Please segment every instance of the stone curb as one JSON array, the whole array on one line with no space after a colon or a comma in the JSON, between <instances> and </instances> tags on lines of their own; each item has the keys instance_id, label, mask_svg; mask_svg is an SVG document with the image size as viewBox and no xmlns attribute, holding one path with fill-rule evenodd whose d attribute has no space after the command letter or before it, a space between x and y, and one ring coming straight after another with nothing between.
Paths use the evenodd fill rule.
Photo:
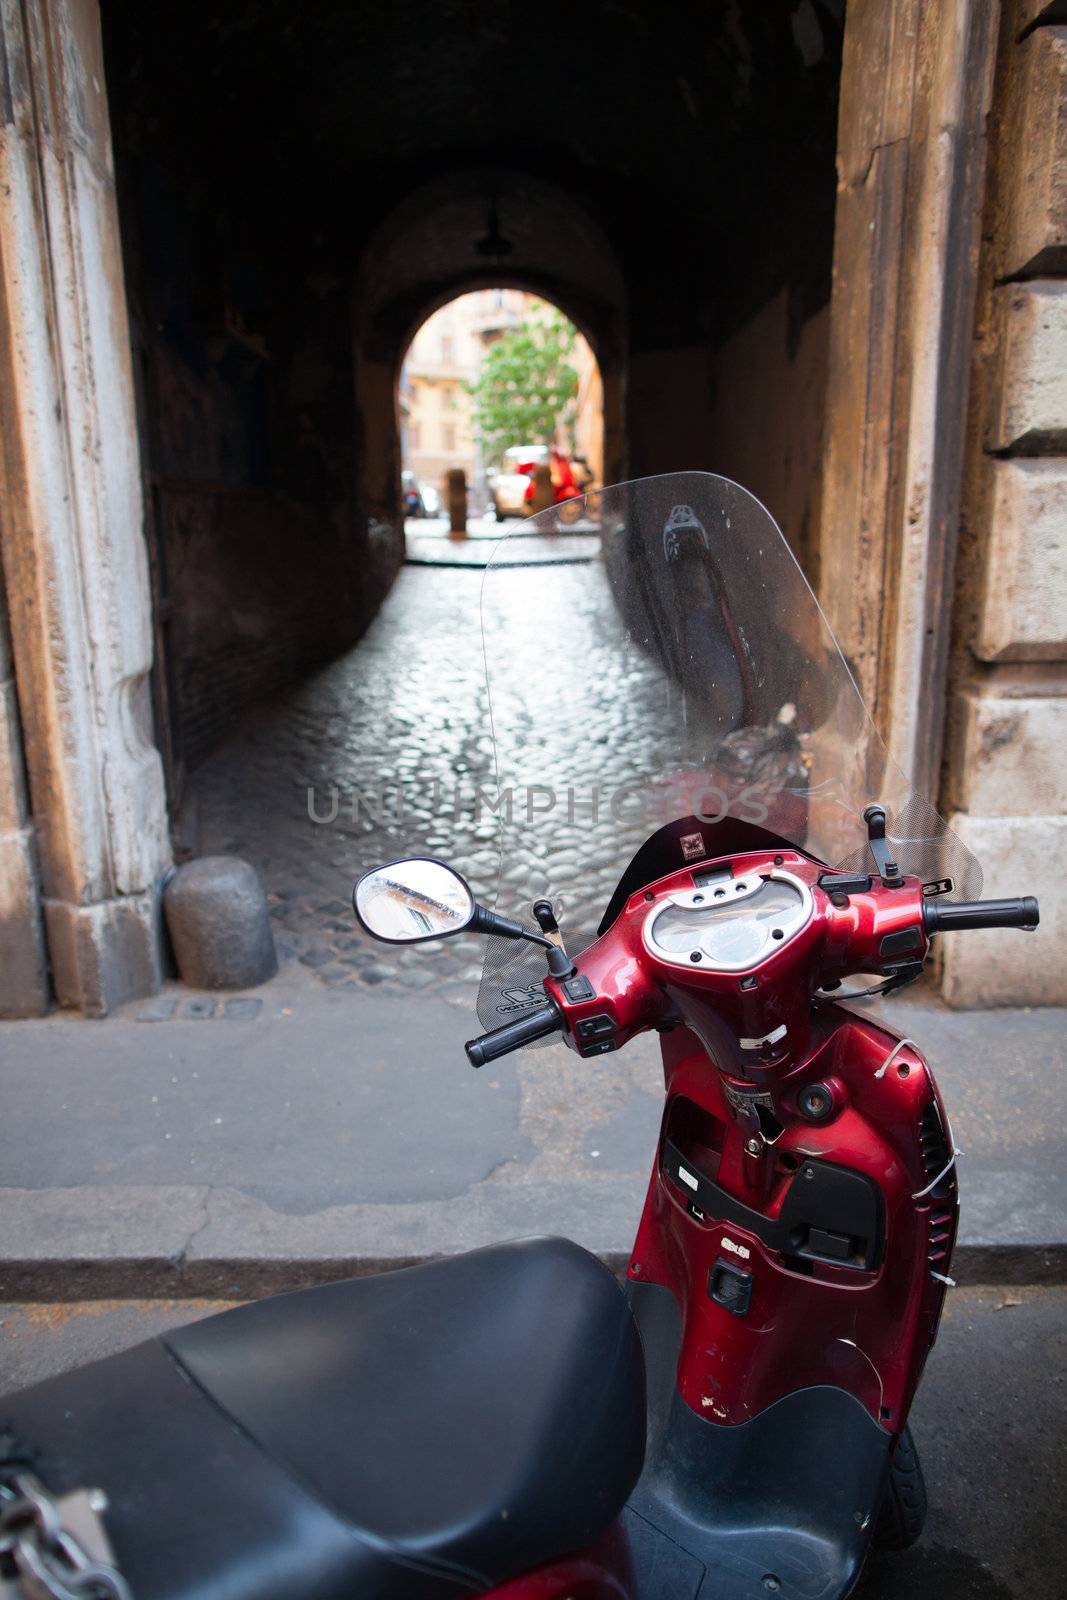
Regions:
<instances>
[{"instance_id":1,"label":"stone curb","mask_svg":"<svg viewBox=\"0 0 1067 1600\"><path fill-rule=\"evenodd\" d=\"M383 1256L307 1257L284 1260L267 1257L205 1257L191 1261L162 1257L93 1259L71 1258L8 1260L0 1262L0 1301L58 1303L122 1299L253 1299L350 1277L366 1276L419 1264L445 1252L431 1252ZM957 1247L951 1272L957 1285L1055 1286L1067 1283L1067 1244L1008 1245L989 1243L964 1243ZM601 1249L596 1252L618 1277L627 1272L630 1250Z\"/></svg>"}]
</instances>

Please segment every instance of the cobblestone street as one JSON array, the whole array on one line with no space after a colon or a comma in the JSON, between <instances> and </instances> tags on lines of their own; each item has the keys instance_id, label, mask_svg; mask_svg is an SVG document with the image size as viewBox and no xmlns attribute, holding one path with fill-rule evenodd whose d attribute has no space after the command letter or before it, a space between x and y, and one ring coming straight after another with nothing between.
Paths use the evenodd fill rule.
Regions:
<instances>
[{"instance_id":1,"label":"cobblestone street","mask_svg":"<svg viewBox=\"0 0 1067 1600\"><path fill-rule=\"evenodd\" d=\"M481 571L411 566L403 570L384 608L358 647L281 701L259 709L192 779L190 802L198 852L246 855L262 874L270 898L280 958L299 959L330 986L388 983L398 976L398 963L361 934L349 901L354 880L367 866L403 853L425 850L447 857L468 874L477 894L491 889L496 867L496 832L492 820L460 837L446 808L457 781L488 781L493 768L478 620ZM476 943L470 939L426 944L403 952L403 982L410 989L432 984L468 1001L480 970ZM408 803L396 821L394 802L398 783Z\"/></svg>"},{"instance_id":2,"label":"cobblestone street","mask_svg":"<svg viewBox=\"0 0 1067 1600\"><path fill-rule=\"evenodd\" d=\"M499 859L499 820L477 794L495 795L495 770L479 615L483 570L421 564L405 566L384 607L358 647L283 699L254 713L192 780L185 833L198 854L237 853L253 861L268 888L281 959L300 960L330 987L381 985L433 991L470 1008L482 969L475 938L438 941L394 952L367 939L355 924L349 899L354 880L366 867L401 854L425 852L447 858L468 877L477 896L494 901ZM554 559L492 573L494 624L503 631L491 649L508 658L508 679L493 688L504 753L524 761L523 737L530 715L518 699L550 677L554 655L584 662L588 677L565 697L558 680L544 689L553 709L551 748L540 725L531 731L530 769L522 780L579 792L625 783L647 753L651 721L633 684L621 689L611 670L618 644L617 621L589 536L579 536ZM589 851L580 816L562 808L527 820L521 806L508 840L500 907L514 915L546 886L539 875L549 861L553 887L563 883L570 930L594 927L623 868L648 831L638 820L621 823L607 850ZM527 540L508 540L516 559Z\"/></svg>"}]
</instances>

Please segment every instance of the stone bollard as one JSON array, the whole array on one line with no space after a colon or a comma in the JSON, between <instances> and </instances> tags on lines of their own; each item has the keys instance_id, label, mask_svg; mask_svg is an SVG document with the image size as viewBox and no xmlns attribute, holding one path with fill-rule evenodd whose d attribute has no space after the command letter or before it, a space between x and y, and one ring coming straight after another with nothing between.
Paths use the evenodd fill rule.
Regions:
<instances>
[{"instance_id":1,"label":"stone bollard","mask_svg":"<svg viewBox=\"0 0 1067 1600\"><path fill-rule=\"evenodd\" d=\"M554 489L551 476L551 467L547 464L541 464L535 468L533 476L534 487L533 500L533 510L536 514L548 509L554 502Z\"/></svg>"},{"instance_id":2,"label":"stone bollard","mask_svg":"<svg viewBox=\"0 0 1067 1600\"><path fill-rule=\"evenodd\" d=\"M275 975L278 964L263 887L253 866L232 855L201 858L177 868L167 883L163 896L165 918L182 982L190 987L200 989L240 989L259 985Z\"/></svg>"},{"instance_id":3,"label":"stone bollard","mask_svg":"<svg viewBox=\"0 0 1067 1600\"><path fill-rule=\"evenodd\" d=\"M450 522L450 538L466 537L467 532L467 483L464 468L449 469L446 478L448 511Z\"/></svg>"}]
</instances>

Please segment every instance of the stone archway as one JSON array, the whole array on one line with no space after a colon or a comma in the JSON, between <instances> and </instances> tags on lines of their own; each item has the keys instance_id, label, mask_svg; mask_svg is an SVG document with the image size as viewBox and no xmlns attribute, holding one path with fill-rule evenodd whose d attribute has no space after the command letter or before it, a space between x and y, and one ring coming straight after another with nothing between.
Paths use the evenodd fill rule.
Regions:
<instances>
[{"instance_id":1,"label":"stone archway","mask_svg":"<svg viewBox=\"0 0 1067 1600\"><path fill-rule=\"evenodd\" d=\"M352 299L357 434L370 526L399 527L400 433L396 394L400 364L416 330L434 310L467 291L489 287L512 287L539 293L561 309L587 337L599 364L603 386L605 482L618 482L627 476L626 386L627 306L621 271L608 242L584 208L561 188L516 172L480 169L416 190L385 220L363 254ZM490 204L495 204L501 235L513 248L492 259L477 248L487 234Z\"/></svg>"}]
</instances>

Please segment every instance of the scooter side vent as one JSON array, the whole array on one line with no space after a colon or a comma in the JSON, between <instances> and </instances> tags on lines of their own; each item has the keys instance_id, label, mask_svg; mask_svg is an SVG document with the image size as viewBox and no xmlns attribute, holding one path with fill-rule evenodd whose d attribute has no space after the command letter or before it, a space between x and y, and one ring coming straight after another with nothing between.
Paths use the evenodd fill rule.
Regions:
<instances>
[{"instance_id":1,"label":"scooter side vent","mask_svg":"<svg viewBox=\"0 0 1067 1600\"><path fill-rule=\"evenodd\" d=\"M936 1212L931 1215L928 1248L928 1262L930 1266L937 1267L945 1263L949 1255L952 1238L952 1214L948 1212Z\"/></svg>"},{"instance_id":2,"label":"scooter side vent","mask_svg":"<svg viewBox=\"0 0 1067 1600\"><path fill-rule=\"evenodd\" d=\"M930 1199L934 1201L945 1201L952 1192L956 1181L951 1167L947 1172L951 1155L937 1104L931 1101L921 1114L919 1129L919 1140L925 1176L928 1183L943 1174L930 1192Z\"/></svg>"}]
</instances>

